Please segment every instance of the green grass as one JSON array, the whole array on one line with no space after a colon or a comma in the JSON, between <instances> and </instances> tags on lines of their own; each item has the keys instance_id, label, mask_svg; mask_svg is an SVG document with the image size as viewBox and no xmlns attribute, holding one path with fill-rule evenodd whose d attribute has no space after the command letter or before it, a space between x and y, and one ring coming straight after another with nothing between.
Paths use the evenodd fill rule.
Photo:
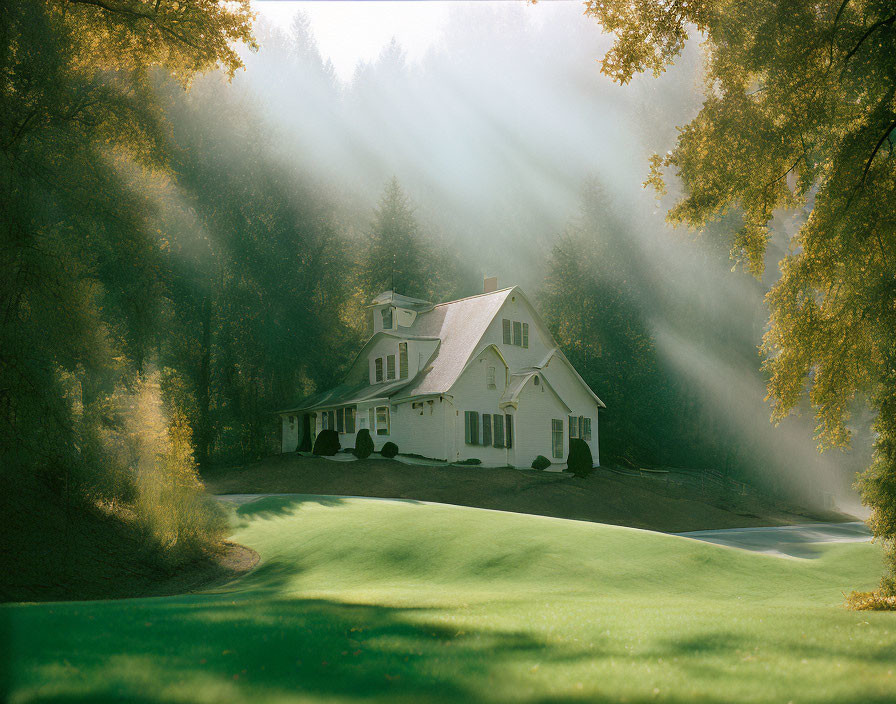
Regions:
<instances>
[{"instance_id":1,"label":"green grass","mask_svg":"<svg viewBox=\"0 0 896 704\"><path fill-rule=\"evenodd\" d=\"M263 562L254 572L226 588L200 595L123 601L13 605L0 610L8 629L10 693L12 702L79 702L117 700L137 702L429 702L440 701L575 702L893 702L896 697L896 614L846 611L842 591L873 587L882 569L881 551L870 543L819 546L815 559L780 559L638 530L525 515L398 501L291 496L266 499L243 507L234 539L258 550Z\"/></svg>"}]
</instances>

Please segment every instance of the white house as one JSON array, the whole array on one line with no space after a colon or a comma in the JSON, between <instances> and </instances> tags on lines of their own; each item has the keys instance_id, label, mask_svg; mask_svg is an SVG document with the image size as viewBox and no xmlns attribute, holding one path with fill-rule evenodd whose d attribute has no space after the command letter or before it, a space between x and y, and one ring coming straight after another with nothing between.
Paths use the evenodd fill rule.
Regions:
<instances>
[{"instance_id":1,"label":"white house","mask_svg":"<svg viewBox=\"0 0 896 704\"><path fill-rule=\"evenodd\" d=\"M388 291L376 297L368 308L373 315L374 331L355 359L341 385L303 400L296 407L282 411L282 452L311 449L315 435L327 427L338 430L342 447L354 447L357 430L368 428L377 450L389 440L397 444L399 452L452 461L478 458L483 465L528 467L539 454L560 465L566 462L570 438L582 438L589 444L596 465L598 461L598 409L605 407L558 348L555 340L519 287L496 290L496 279L486 279L485 293L436 305Z\"/></svg>"}]
</instances>

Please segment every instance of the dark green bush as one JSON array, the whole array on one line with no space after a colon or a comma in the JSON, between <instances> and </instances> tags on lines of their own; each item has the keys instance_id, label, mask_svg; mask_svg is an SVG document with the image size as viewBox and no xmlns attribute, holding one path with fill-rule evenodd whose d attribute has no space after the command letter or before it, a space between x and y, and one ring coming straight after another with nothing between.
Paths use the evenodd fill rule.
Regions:
<instances>
[{"instance_id":1,"label":"dark green bush","mask_svg":"<svg viewBox=\"0 0 896 704\"><path fill-rule=\"evenodd\" d=\"M462 465L480 465L482 460L475 458L471 458L456 462L453 464Z\"/></svg>"},{"instance_id":2,"label":"dark green bush","mask_svg":"<svg viewBox=\"0 0 896 704\"><path fill-rule=\"evenodd\" d=\"M550 460L543 456L539 454L535 459L531 465L533 469L539 470L543 470L549 467L551 464Z\"/></svg>"},{"instance_id":3,"label":"dark green bush","mask_svg":"<svg viewBox=\"0 0 896 704\"><path fill-rule=\"evenodd\" d=\"M337 431L332 429L327 429L321 431L315 440L313 450L313 455L326 456L331 456L336 454L340 448L340 444Z\"/></svg>"},{"instance_id":4,"label":"dark green bush","mask_svg":"<svg viewBox=\"0 0 896 704\"><path fill-rule=\"evenodd\" d=\"M358 431L356 439L356 444L354 454L357 458L362 459L369 457L374 450L374 445L370 435L369 429L363 428Z\"/></svg>"},{"instance_id":5,"label":"dark green bush","mask_svg":"<svg viewBox=\"0 0 896 704\"><path fill-rule=\"evenodd\" d=\"M577 477L584 477L591 473L593 466L593 460L590 448L586 442L579 438L574 438L570 440L570 449L567 461L568 469Z\"/></svg>"},{"instance_id":6,"label":"dark green bush","mask_svg":"<svg viewBox=\"0 0 896 704\"><path fill-rule=\"evenodd\" d=\"M398 448L396 444L390 441L385 443L380 452L383 457L390 458L394 458L398 453Z\"/></svg>"}]
</instances>

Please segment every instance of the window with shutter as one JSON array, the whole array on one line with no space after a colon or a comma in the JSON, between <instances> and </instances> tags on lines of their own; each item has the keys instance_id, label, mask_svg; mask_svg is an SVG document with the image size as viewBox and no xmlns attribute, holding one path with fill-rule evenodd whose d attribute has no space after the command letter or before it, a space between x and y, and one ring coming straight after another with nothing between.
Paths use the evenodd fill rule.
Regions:
<instances>
[{"instance_id":1,"label":"window with shutter","mask_svg":"<svg viewBox=\"0 0 896 704\"><path fill-rule=\"evenodd\" d=\"M494 414L492 419L493 421L493 445L497 448L504 447L504 421L500 414Z\"/></svg>"},{"instance_id":2,"label":"window with shutter","mask_svg":"<svg viewBox=\"0 0 896 704\"><path fill-rule=\"evenodd\" d=\"M389 435L390 429L390 414L388 406L376 407L377 435Z\"/></svg>"},{"instance_id":3,"label":"window with shutter","mask_svg":"<svg viewBox=\"0 0 896 704\"><path fill-rule=\"evenodd\" d=\"M591 418L585 417L583 420L583 426L582 430L583 434L583 439L587 441L591 441L592 437L591 432Z\"/></svg>"},{"instance_id":4,"label":"window with shutter","mask_svg":"<svg viewBox=\"0 0 896 704\"><path fill-rule=\"evenodd\" d=\"M507 448L513 448L513 416L509 414L505 414L505 444Z\"/></svg>"},{"instance_id":5,"label":"window with shutter","mask_svg":"<svg viewBox=\"0 0 896 704\"><path fill-rule=\"evenodd\" d=\"M399 375L401 379L407 378L409 373L408 366L408 347L407 343L403 342L399 344Z\"/></svg>"},{"instance_id":6,"label":"window with shutter","mask_svg":"<svg viewBox=\"0 0 896 704\"><path fill-rule=\"evenodd\" d=\"M503 342L506 346L512 344L511 339L511 321L508 319L502 319L503 331Z\"/></svg>"},{"instance_id":7,"label":"window with shutter","mask_svg":"<svg viewBox=\"0 0 896 704\"><path fill-rule=\"evenodd\" d=\"M489 366L487 369L487 389L496 389L495 372L495 367Z\"/></svg>"},{"instance_id":8,"label":"window with shutter","mask_svg":"<svg viewBox=\"0 0 896 704\"><path fill-rule=\"evenodd\" d=\"M479 444L479 413L474 411L471 414L471 444Z\"/></svg>"},{"instance_id":9,"label":"window with shutter","mask_svg":"<svg viewBox=\"0 0 896 704\"><path fill-rule=\"evenodd\" d=\"M472 444L472 423L473 423L471 411L465 411L465 444Z\"/></svg>"},{"instance_id":10,"label":"window with shutter","mask_svg":"<svg viewBox=\"0 0 896 704\"><path fill-rule=\"evenodd\" d=\"M335 419L335 411L330 411L328 412L329 418L329 428L334 429L336 428Z\"/></svg>"},{"instance_id":11,"label":"window with shutter","mask_svg":"<svg viewBox=\"0 0 896 704\"><path fill-rule=\"evenodd\" d=\"M520 346L522 345L522 340L521 323L518 321L513 321L513 345Z\"/></svg>"},{"instance_id":12,"label":"window with shutter","mask_svg":"<svg viewBox=\"0 0 896 704\"><path fill-rule=\"evenodd\" d=\"M337 409L336 414L336 428L337 432L341 433L345 432L344 415L344 409Z\"/></svg>"},{"instance_id":13,"label":"window with shutter","mask_svg":"<svg viewBox=\"0 0 896 704\"><path fill-rule=\"evenodd\" d=\"M528 323L523 322L522 325L522 347L528 348L529 344L529 327Z\"/></svg>"},{"instance_id":14,"label":"window with shutter","mask_svg":"<svg viewBox=\"0 0 896 704\"><path fill-rule=\"evenodd\" d=\"M568 416L569 428L569 435L570 439L577 438L579 437L578 432L578 418L574 416Z\"/></svg>"},{"instance_id":15,"label":"window with shutter","mask_svg":"<svg viewBox=\"0 0 896 704\"><path fill-rule=\"evenodd\" d=\"M395 355L387 355L387 372L386 376L387 380L391 380L395 379L396 371L396 362Z\"/></svg>"},{"instance_id":16,"label":"window with shutter","mask_svg":"<svg viewBox=\"0 0 896 704\"><path fill-rule=\"evenodd\" d=\"M345 409L345 433L355 433L355 414L356 410L353 406Z\"/></svg>"},{"instance_id":17,"label":"window with shutter","mask_svg":"<svg viewBox=\"0 0 896 704\"><path fill-rule=\"evenodd\" d=\"M375 363L375 380L377 384L383 381L383 358L376 358Z\"/></svg>"},{"instance_id":18,"label":"window with shutter","mask_svg":"<svg viewBox=\"0 0 896 704\"><path fill-rule=\"evenodd\" d=\"M482 445L486 446L491 445L492 439L492 431L491 414L482 414Z\"/></svg>"},{"instance_id":19,"label":"window with shutter","mask_svg":"<svg viewBox=\"0 0 896 704\"><path fill-rule=\"evenodd\" d=\"M552 419L552 456L557 459L562 459L563 455L563 422L559 419Z\"/></svg>"}]
</instances>

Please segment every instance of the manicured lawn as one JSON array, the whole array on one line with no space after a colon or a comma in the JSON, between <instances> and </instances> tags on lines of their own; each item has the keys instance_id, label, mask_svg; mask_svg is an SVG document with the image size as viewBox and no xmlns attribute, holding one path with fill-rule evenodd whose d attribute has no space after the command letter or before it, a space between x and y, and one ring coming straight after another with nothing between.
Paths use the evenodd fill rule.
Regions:
<instances>
[{"instance_id":1,"label":"manicured lawn","mask_svg":"<svg viewBox=\"0 0 896 704\"><path fill-rule=\"evenodd\" d=\"M873 587L881 571L880 550L868 543L820 546L815 560L781 559L633 529L468 508L294 495L267 499L242 507L234 539L259 551L263 562L253 574L213 593L170 598L4 606L0 615L6 622L11 701L255 702L402 702L459 701L596 702L892 702L896 697L896 613L852 613L841 607L843 590Z\"/></svg>"}]
</instances>

